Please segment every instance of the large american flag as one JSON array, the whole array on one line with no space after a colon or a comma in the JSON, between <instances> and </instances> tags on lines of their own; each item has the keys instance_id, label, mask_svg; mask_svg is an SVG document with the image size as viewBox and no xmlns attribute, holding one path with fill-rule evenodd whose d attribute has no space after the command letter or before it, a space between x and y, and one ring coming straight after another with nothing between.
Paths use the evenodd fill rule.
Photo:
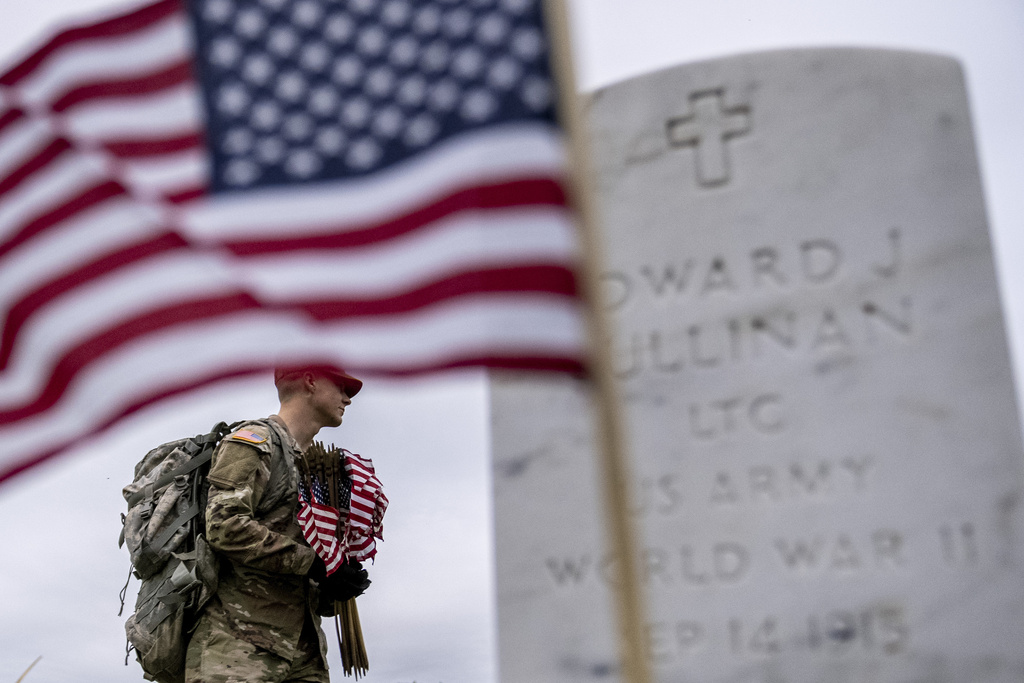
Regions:
<instances>
[{"instance_id":1,"label":"large american flag","mask_svg":"<svg viewBox=\"0 0 1024 683\"><path fill-rule=\"evenodd\" d=\"M580 371L584 335L574 273L576 241L563 190L564 149L553 115L554 94L539 0L162 0L118 15L58 32L0 77L0 482L161 399L225 379L265 372L280 362L329 362L366 375L401 375L468 366Z\"/></svg>"}]
</instances>

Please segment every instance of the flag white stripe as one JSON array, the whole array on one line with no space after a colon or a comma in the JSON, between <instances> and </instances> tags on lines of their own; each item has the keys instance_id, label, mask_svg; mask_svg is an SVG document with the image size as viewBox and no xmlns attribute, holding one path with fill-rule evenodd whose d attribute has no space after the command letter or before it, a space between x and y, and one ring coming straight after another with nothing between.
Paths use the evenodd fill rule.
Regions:
<instances>
[{"instance_id":1,"label":"flag white stripe","mask_svg":"<svg viewBox=\"0 0 1024 683\"><path fill-rule=\"evenodd\" d=\"M532 123L477 130L446 141L419 156L362 179L265 189L259 193L217 195L195 201L182 208L183 228L196 238L217 241L242 238L253 239L263 236L280 236L284 227L299 233L327 224L359 227L379 221L385 216L402 214L457 188L494 183L513 178L546 177L560 179L564 168L564 149L557 131L547 124Z\"/></svg>"},{"instance_id":2,"label":"flag white stripe","mask_svg":"<svg viewBox=\"0 0 1024 683\"><path fill-rule=\"evenodd\" d=\"M192 39L187 17L183 14L174 14L143 30L124 37L107 38L102 41L84 41L65 47L48 59L44 65L16 85L26 103L37 106L51 103L73 87L92 82L134 77L141 72L155 71L191 57Z\"/></svg>"},{"instance_id":3,"label":"flag white stripe","mask_svg":"<svg viewBox=\"0 0 1024 683\"><path fill-rule=\"evenodd\" d=\"M14 258L7 259L0 270L0 311L6 311L12 303L39 287L68 272L78 265L136 240L156 233L159 226L153 213L142 209L128 200L117 200L105 204L103 208L82 214L41 235L20 247ZM69 253L75 255L75 261L69 260Z\"/></svg>"},{"instance_id":4,"label":"flag white stripe","mask_svg":"<svg viewBox=\"0 0 1024 683\"><path fill-rule=\"evenodd\" d=\"M24 456L89 432L143 397L180 384L186 378L207 376L255 365L272 366L289 358L324 358L352 368L384 369L433 364L474 354L537 353L556 358L572 358L578 355L584 334L577 308L564 298L513 294L498 296L470 296L410 315L372 322L347 320L332 324L314 325L296 315L249 312L203 322L134 342L83 370L56 406L44 413L0 428L5 449L0 456L0 468ZM172 366L164 361L171 356L178 362Z\"/></svg>"},{"instance_id":5,"label":"flag white stripe","mask_svg":"<svg viewBox=\"0 0 1024 683\"><path fill-rule=\"evenodd\" d=\"M572 225L559 207L528 207L492 211L483 227L477 217L452 216L421 231L361 249L321 251L311 256L300 253L273 254L242 260L220 257L215 249L203 263L216 272L227 272L260 296L279 301L313 295L357 297L395 293L451 272L477 267L492 267L535 261L570 262L574 255ZM62 252L72 252L84 263L114 248L163 231L153 215L124 202L111 202L107 209L67 223L25 246L6 268L0 270L0 310L4 310L20 297L74 267ZM76 321L74 309L96 311L99 303L91 300L91 291L84 287L69 293L53 304L63 306L56 315L71 323ZM111 275L104 293L115 296L118 301L128 302L139 293L129 267ZM187 272L194 272L195 251L162 257L161 263L180 262L183 272L167 271L162 279L153 274L160 287L174 289Z\"/></svg>"},{"instance_id":6,"label":"flag white stripe","mask_svg":"<svg viewBox=\"0 0 1024 683\"><path fill-rule=\"evenodd\" d=\"M75 138L85 140L97 140L129 138L135 136L162 136L202 130L203 113L198 88L194 83L187 83L160 92L138 97L111 98L84 103L68 111L65 116L68 128Z\"/></svg>"},{"instance_id":7,"label":"flag white stripe","mask_svg":"<svg viewBox=\"0 0 1024 683\"><path fill-rule=\"evenodd\" d=\"M435 360L490 349L496 352L514 352L526 349L546 350L556 356L572 355L580 343L579 321L571 306L539 296L530 302L529 297L508 295L505 302L499 297L470 297L444 306L453 310L431 310L384 323L346 321L330 325L313 326L292 316L244 313L176 330L137 342L88 368L70 391L71 397L90 386L118 406L118 396L132 395L146 385L153 387L178 383L182 377L207 375L222 368L256 363L273 364L281 357L310 354L321 348L331 348L336 358L349 360L349 365L379 368L394 358L393 366L428 364ZM89 398L86 389L86 400L77 407L83 417L104 409ZM161 370L160 360L170 355L183 360L180 371ZM238 338L238 326L260 332L250 340ZM463 324L462 333L445 329L445 318ZM504 305L513 308L507 320L491 309ZM263 335L280 340L277 344L266 344ZM377 349L367 349L364 345L377 343ZM491 326L478 322L491 317ZM413 335L400 340L393 337L402 335Z\"/></svg>"},{"instance_id":8,"label":"flag white stripe","mask_svg":"<svg viewBox=\"0 0 1024 683\"><path fill-rule=\"evenodd\" d=\"M108 140L101 134L88 139L74 139L75 148L61 155L23 180L14 190L7 193L0 207L0 235L10 234L18 226L48 208L55 208L86 187L89 181L117 180L125 184L143 200L206 186L209 174L209 161L204 151L199 148L123 161L115 159L97 145ZM6 177L39 152L54 139L54 127L47 120L36 120L16 125L16 130L0 139L0 165L3 169L1 178ZM150 123L127 135L125 126L117 131L116 140L133 139L132 135L162 138L183 136L195 132L195 112L187 112L187 116L170 116L169 125L157 129L151 124L158 117L148 110L146 116ZM178 101L161 98L160 106L174 114ZM100 127L93 125L94 133Z\"/></svg>"},{"instance_id":9,"label":"flag white stripe","mask_svg":"<svg viewBox=\"0 0 1024 683\"><path fill-rule=\"evenodd\" d=\"M55 130L48 119L30 118L25 118L11 124L0 135L0 179L5 178L27 160L38 152L53 139Z\"/></svg>"},{"instance_id":10,"label":"flag white stripe","mask_svg":"<svg viewBox=\"0 0 1024 683\"><path fill-rule=\"evenodd\" d=\"M390 201L373 207L362 205L343 196L327 202L322 197L331 193L320 190L314 204L309 202L305 192L299 192L305 210L288 217L292 235L305 229L312 231L342 227L336 222L328 224L317 221L364 221L354 226L360 228L387 211L388 217L401 215L401 211L416 208L418 203L436 199L436 195L424 196L421 183L424 175L436 177L444 169L454 169L446 179L448 187L455 188L474 179L497 182L514 177L514 173L529 170L515 163L514 152L529 147L531 142L549 148L551 167L543 170L552 171L558 152L550 142L550 133L547 129L516 131L510 136L490 137L481 144L486 154L464 154L465 148L454 149L452 163L445 157L432 159L407 173L398 173L380 183ZM60 197L66 198L105 178L102 159L81 155L71 155L52 165L14 193L0 208L0 225L8 235L15 231ZM181 176L185 182L205 173L205 164L201 160ZM211 235L207 232L192 231L191 237L199 239L238 237L239 233ZM511 169L496 167L492 159L509 156ZM302 215L305 220L298 225L294 224L294 215ZM258 237L257 230L245 232L245 237ZM280 234L280 223L274 222L275 234ZM184 155L187 159L196 160L196 156ZM561 230L560 238L567 236ZM316 208L325 209L317 214Z\"/></svg>"},{"instance_id":11,"label":"flag white stripe","mask_svg":"<svg viewBox=\"0 0 1024 683\"><path fill-rule=\"evenodd\" d=\"M572 227L563 209L549 207L518 207L489 213L484 222L478 217L454 216L414 233L366 248L333 252L325 250L316 254L278 254L249 259L239 264L239 278L260 295L278 301L314 296L349 297L387 296L439 278L444 274L468 269L509 266L534 262L569 263L575 255Z\"/></svg>"},{"instance_id":12,"label":"flag white stripe","mask_svg":"<svg viewBox=\"0 0 1024 683\"><path fill-rule=\"evenodd\" d=\"M379 196L368 197L348 192L327 191L322 185L312 193L306 190L282 192L278 196L295 195L286 203L292 211L285 216L269 210L251 217L252 223L235 222L227 228L211 229L211 218L227 224L219 215L225 204L217 198L193 202L194 208L186 208L183 222L188 235L195 240L215 240L241 237L251 239L272 234L280 235L282 226L290 227L290 234L349 226L359 229L385 217L397 216L443 195L444 191L463 187L477 180L483 183L504 181L531 172L557 174L561 150L547 127L532 127L478 140L483 153L458 144L432 155L426 160L398 169L378 180ZM0 235L10 235L43 210L108 177L104 158L75 154L67 156L52 164L8 196L0 208ZM173 155L165 168L176 183L163 186L157 183L150 190L178 189L206 176L207 163L196 154ZM530 156L516 160L517 153L532 147L543 149L548 158L539 164L529 161ZM153 162L149 168L158 169L161 162ZM227 199L226 204L237 205L237 200ZM303 220L296 226L295 216L302 216ZM137 164L134 168L143 169L146 164ZM426 183L429 178L437 184Z\"/></svg>"},{"instance_id":13,"label":"flag white stripe","mask_svg":"<svg viewBox=\"0 0 1024 683\"><path fill-rule=\"evenodd\" d=\"M141 196L169 194L177 190L188 189L195 187L207 187L209 178L210 164L205 151L196 149L192 150L129 161L124 163L124 177Z\"/></svg>"},{"instance_id":14,"label":"flag white stripe","mask_svg":"<svg viewBox=\"0 0 1024 683\"><path fill-rule=\"evenodd\" d=\"M33 318L20 335L11 360L12 364L3 375L4 382L0 387L0 407L29 397L34 389L44 382L53 365L69 348L116 323L146 312L186 300L236 291L238 287L223 268L218 267L216 255L189 253L183 256L177 255L158 257L126 269L115 279L104 279L83 285L38 316Z\"/></svg>"},{"instance_id":15,"label":"flag white stripe","mask_svg":"<svg viewBox=\"0 0 1024 683\"><path fill-rule=\"evenodd\" d=\"M562 210L543 207L500 211L482 228L477 218L455 218L432 225L432 229L360 250L318 253L315 257L300 255L269 256L240 262L223 258L215 251L177 250L122 269L112 275L81 286L52 302L33 316L19 334L12 365L0 387L0 405L26 395L30 387L37 385L64 350L123 319L184 300L234 291L239 284L268 303L327 297L334 299L386 298L440 279L454 272L546 263L567 263L573 258L572 228ZM124 234L152 232L140 216L125 215ZM52 253L45 242L34 252L42 258ZM5 311L12 301L0 293L0 303ZM50 236L49 243L63 238L64 232Z\"/></svg>"},{"instance_id":16,"label":"flag white stripe","mask_svg":"<svg viewBox=\"0 0 1024 683\"><path fill-rule=\"evenodd\" d=\"M33 178L33 182L25 183L7 195L0 205L0 242L8 239L39 215L52 210L71 197L108 178L101 161L78 154L63 157Z\"/></svg>"}]
</instances>

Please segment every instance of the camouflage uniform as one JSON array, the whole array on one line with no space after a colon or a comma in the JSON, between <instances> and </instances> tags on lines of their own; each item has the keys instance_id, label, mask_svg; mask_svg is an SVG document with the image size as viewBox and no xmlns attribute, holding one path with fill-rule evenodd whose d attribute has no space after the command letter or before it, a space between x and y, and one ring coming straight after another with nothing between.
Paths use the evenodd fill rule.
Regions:
<instances>
[{"instance_id":1,"label":"camouflage uniform","mask_svg":"<svg viewBox=\"0 0 1024 683\"><path fill-rule=\"evenodd\" d=\"M316 612L317 588L306 578L316 554L304 539L296 518L298 503L298 474L293 460L301 451L277 416L248 424L226 438L214 454L209 475L210 487L206 515L207 538L221 561L218 592L204 609L187 651L185 683L239 683L295 681L328 683L325 641Z\"/></svg>"}]
</instances>

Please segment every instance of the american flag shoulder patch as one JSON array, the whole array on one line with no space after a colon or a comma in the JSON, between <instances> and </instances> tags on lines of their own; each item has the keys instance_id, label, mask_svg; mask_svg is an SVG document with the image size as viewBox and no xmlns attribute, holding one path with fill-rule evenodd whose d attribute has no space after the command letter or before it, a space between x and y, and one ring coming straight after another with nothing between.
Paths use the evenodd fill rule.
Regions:
<instances>
[{"instance_id":1,"label":"american flag shoulder patch","mask_svg":"<svg viewBox=\"0 0 1024 683\"><path fill-rule=\"evenodd\" d=\"M247 430L240 430L228 436L228 439L239 441L252 444L261 444L267 441L267 437L258 434Z\"/></svg>"}]
</instances>

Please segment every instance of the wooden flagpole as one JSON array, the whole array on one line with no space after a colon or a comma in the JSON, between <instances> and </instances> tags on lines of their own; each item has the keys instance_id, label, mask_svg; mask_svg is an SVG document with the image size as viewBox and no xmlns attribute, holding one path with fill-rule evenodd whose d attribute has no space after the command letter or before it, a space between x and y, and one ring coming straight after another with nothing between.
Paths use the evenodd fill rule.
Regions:
<instances>
[{"instance_id":1,"label":"wooden flagpole","mask_svg":"<svg viewBox=\"0 0 1024 683\"><path fill-rule=\"evenodd\" d=\"M568 13L564 0L543 0L554 74L557 87L559 118L567 137L569 153L569 187L583 249L584 262L581 275L582 294L585 301L590 345L590 371L596 387L597 441L606 521L613 554L619 559L617 579L614 583L624 681L631 683L651 683L652 679L647 654L647 630L646 605L639 581L637 536L630 517L632 484L625 447L624 425L609 350L610 327L600 301L598 274L604 262L601 248L598 217L592 189L589 144L586 122L577 92Z\"/></svg>"}]
</instances>

